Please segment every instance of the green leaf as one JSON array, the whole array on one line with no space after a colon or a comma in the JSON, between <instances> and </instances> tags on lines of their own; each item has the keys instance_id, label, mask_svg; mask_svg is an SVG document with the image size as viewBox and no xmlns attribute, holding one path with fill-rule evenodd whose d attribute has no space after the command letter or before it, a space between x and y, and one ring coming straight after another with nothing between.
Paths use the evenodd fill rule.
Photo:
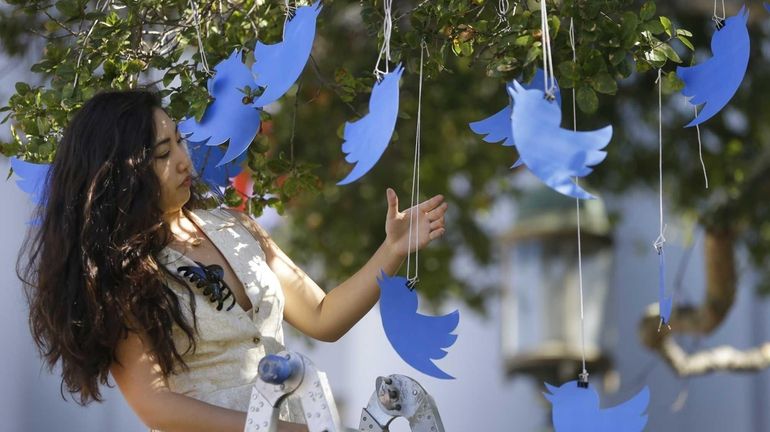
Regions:
<instances>
[{"instance_id":1,"label":"green leaf","mask_svg":"<svg viewBox=\"0 0 770 432\"><path fill-rule=\"evenodd\" d=\"M593 89L600 93L607 94L615 94L617 91L617 82L612 77L609 73L604 72L598 74L592 78L590 82Z\"/></svg>"},{"instance_id":2,"label":"green leaf","mask_svg":"<svg viewBox=\"0 0 770 432\"><path fill-rule=\"evenodd\" d=\"M670 45L666 43L662 43L659 47L662 52L664 53L665 57L677 63L681 63L682 61L678 54L675 51Z\"/></svg>"},{"instance_id":3,"label":"green leaf","mask_svg":"<svg viewBox=\"0 0 770 432\"><path fill-rule=\"evenodd\" d=\"M659 19L665 31L670 37L673 36L673 27L672 23L670 19L664 16L660 16Z\"/></svg>"},{"instance_id":4,"label":"green leaf","mask_svg":"<svg viewBox=\"0 0 770 432\"><path fill-rule=\"evenodd\" d=\"M656 3L652 0L648 0L642 7L640 11L640 19L644 21L651 19L654 15L656 11Z\"/></svg>"},{"instance_id":5,"label":"green leaf","mask_svg":"<svg viewBox=\"0 0 770 432\"><path fill-rule=\"evenodd\" d=\"M576 97L577 103L579 107L583 112L587 114L591 114L597 111L598 107L598 98L594 90L587 86L581 86L576 93Z\"/></svg>"},{"instance_id":6,"label":"green leaf","mask_svg":"<svg viewBox=\"0 0 770 432\"><path fill-rule=\"evenodd\" d=\"M682 35L678 35L677 38L682 44L692 51L696 50L695 49L692 43L686 36Z\"/></svg>"},{"instance_id":7,"label":"green leaf","mask_svg":"<svg viewBox=\"0 0 770 432\"><path fill-rule=\"evenodd\" d=\"M576 63L570 60L571 61L565 61L559 64L559 71L563 77L568 78L572 80L576 80L580 78L579 69Z\"/></svg>"}]
</instances>

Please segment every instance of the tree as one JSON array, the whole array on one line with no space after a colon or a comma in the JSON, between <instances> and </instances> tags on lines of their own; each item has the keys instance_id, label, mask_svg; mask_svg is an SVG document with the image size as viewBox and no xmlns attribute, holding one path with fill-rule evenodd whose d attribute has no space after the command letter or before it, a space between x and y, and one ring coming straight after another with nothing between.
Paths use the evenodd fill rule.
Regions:
<instances>
[{"instance_id":1,"label":"tree","mask_svg":"<svg viewBox=\"0 0 770 432\"><path fill-rule=\"evenodd\" d=\"M421 292L435 300L448 291L481 310L493 287L456 279L449 270L453 259L467 252L484 267L495 264L490 240L474 218L502 194L516 194L506 169L517 157L513 151L482 143L467 130L467 122L485 117L507 102L502 81L521 76L528 80L542 64L543 41L538 1L515 2L507 12L499 10L505 3L481 0L396 1L392 46L393 62L403 61L407 69L401 88L400 120L391 145L376 168L356 184L342 188L333 184L349 170L339 149L342 124L365 113L375 60L382 38L382 0L355 3L328 0L320 17L314 52L302 77L278 110L264 118L267 125L249 149L248 167L255 181L254 196L248 199L248 210L259 215L265 207L291 208L286 245L297 261L317 264L316 278L330 283L352 272L381 238L385 185L395 186L403 199L410 186L416 107L421 43L427 46L422 113L422 190L428 193L445 192L454 209L447 239L424 258L423 271L431 274L420 285ZM32 70L50 81L41 87L19 82L6 108L14 137L0 148L5 155L20 155L31 161L51 161L63 126L82 102L102 88L131 88L142 82L160 86L172 118L202 115L210 99L204 87L209 76L201 66L204 51L208 65L214 65L236 48L245 48L247 63L256 38L267 43L280 40L285 14L281 2L240 1L188 2L177 0L65 0L61 1L10 1L11 10L0 16L0 39L9 54L19 53L29 38L45 38L47 48ZM609 158L589 179L599 190L620 191L636 183L653 181L642 173L656 172L657 148L632 146L622 113L627 105L648 109L652 70L664 68L664 90L668 95L682 87L672 70L695 41L708 40L701 30L693 38L688 26L697 23L676 3L659 15L653 1L547 1L556 75L566 96L574 88L581 126L589 127L612 122L617 132ZM749 246L755 263L761 263L770 251L769 236L751 237L753 232L770 232L762 218L767 211L756 204L766 166L759 165L761 150L732 140L727 155L705 152L713 186L708 195L692 192L696 170L684 169L666 179L674 204L682 211L697 211L708 232L718 232L725 243L718 253L730 253L738 243ZM730 268L714 276L714 292L730 298ZM666 146L666 165L692 159L692 150ZM667 336L652 339L647 332L643 340L666 356ZM674 315L673 328L688 328L685 309ZM576 61L572 60L569 32L571 17L574 21ZM767 132L754 121L749 132L758 140ZM709 133L727 137L728 130L709 124ZM666 136L679 136L679 123L666 126ZM763 113L764 104L754 101L750 115ZM637 164L640 172L614 169L625 164ZM749 95L741 93L735 106L746 106ZM229 189L228 201L235 205L242 199ZM350 218L355 214L356 230L350 230ZM707 332L714 329L701 323L696 327ZM712 325L722 322L715 313Z\"/></svg>"}]
</instances>

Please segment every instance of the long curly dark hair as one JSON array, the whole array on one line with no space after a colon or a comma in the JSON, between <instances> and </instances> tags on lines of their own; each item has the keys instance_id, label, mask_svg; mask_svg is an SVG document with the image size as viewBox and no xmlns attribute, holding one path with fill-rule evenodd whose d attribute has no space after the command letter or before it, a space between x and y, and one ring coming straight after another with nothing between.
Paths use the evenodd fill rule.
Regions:
<instances>
[{"instance_id":1,"label":"long curly dark hair","mask_svg":"<svg viewBox=\"0 0 770 432\"><path fill-rule=\"evenodd\" d=\"M109 367L116 359L116 346L130 331L147 335L151 350L165 377L186 366L172 339L172 325L177 324L189 338L189 350L194 348L195 321L189 323L183 316L180 299L164 282L165 267L156 261L155 255L171 240L171 232L163 221L160 206L160 184L152 168L154 142L156 135L153 114L161 105L157 94L149 89L100 93L86 102L65 130L47 178L43 205L36 210L40 225L30 227L17 262L17 273L23 284L30 310L29 321L33 338L50 371L61 360L62 372L62 397L64 387L84 405L101 399L99 383L108 385ZM199 181L194 181L191 197L184 209L191 210L201 206L203 189ZM192 294L189 303L194 313Z\"/></svg>"}]
</instances>

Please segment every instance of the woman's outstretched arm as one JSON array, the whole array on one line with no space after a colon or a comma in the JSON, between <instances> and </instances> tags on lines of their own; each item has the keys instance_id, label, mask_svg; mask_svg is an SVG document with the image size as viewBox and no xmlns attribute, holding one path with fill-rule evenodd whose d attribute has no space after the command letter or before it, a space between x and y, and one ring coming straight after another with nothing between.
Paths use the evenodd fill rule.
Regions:
<instances>
[{"instance_id":1,"label":"woman's outstretched arm","mask_svg":"<svg viewBox=\"0 0 770 432\"><path fill-rule=\"evenodd\" d=\"M143 423L150 428L167 432L208 432L212 431L233 432L243 432L247 413L215 406L187 396L172 392L167 386L156 361L154 361L142 338L135 333L130 333L127 337L119 343L116 352L118 362L111 364L110 371L125 399ZM278 430L282 432L307 432L307 428L303 425L280 423Z\"/></svg>"},{"instance_id":2,"label":"woman's outstretched arm","mask_svg":"<svg viewBox=\"0 0 770 432\"><path fill-rule=\"evenodd\" d=\"M413 226L411 250L424 247L429 243L444 234L444 216L447 206L442 195L437 195L401 213L398 209L398 199L393 189L387 189L388 207L385 226L386 238L374 254L363 267L352 276L326 294L308 275L292 262L263 229L245 214L239 214L241 219L259 241L265 251L269 267L277 274L286 297L285 320L307 335L322 341L335 341L341 337L370 310L379 299L379 290L377 279L381 270L390 276L395 273L409 252L409 220L411 212L417 212L419 223Z\"/></svg>"}]
</instances>

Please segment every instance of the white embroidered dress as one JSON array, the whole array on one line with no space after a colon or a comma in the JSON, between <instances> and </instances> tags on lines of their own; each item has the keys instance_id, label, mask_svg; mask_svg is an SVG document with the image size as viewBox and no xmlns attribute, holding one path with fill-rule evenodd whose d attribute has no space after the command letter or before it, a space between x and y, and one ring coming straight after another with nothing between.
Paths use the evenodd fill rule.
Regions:
<instances>
[{"instance_id":1,"label":"white embroidered dress","mask_svg":"<svg viewBox=\"0 0 770 432\"><path fill-rule=\"evenodd\" d=\"M230 311L226 310L230 303L229 298L220 312L194 284L188 284L194 295L198 328L196 350L182 356L190 369L167 377L170 390L215 405L241 411L247 411L253 384L257 376L258 363L266 355L284 350L282 322L285 298L278 279L266 263L265 255L258 242L235 217L223 210L195 210L191 216L221 253L243 286L253 308L247 312L236 303ZM179 252L167 247L158 256L159 261L172 273L180 275L177 271L178 266L196 266L195 262ZM297 399L289 398L289 403L282 407L280 415L281 420L304 423L301 406ZM179 295L180 303L189 323L193 323L189 303L189 292L174 279L167 284ZM173 329L174 341L180 354L188 348L187 336L175 325Z\"/></svg>"}]
</instances>

